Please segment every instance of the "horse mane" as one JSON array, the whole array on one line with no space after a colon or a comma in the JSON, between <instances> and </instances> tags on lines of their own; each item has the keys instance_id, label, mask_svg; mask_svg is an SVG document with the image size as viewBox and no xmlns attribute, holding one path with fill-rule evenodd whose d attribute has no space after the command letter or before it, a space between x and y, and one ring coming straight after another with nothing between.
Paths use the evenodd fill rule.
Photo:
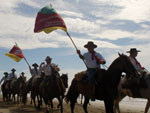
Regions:
<instances>
[{"instance_id":1,"label":"horse mane","mask_svg":"<svg viewBox=\"0 0 150 113\"><path fill-rule=\"evenodd\" d=\"M74 78L78 81L82 80L82 78L86 75L86 71L81 71L83 72L78 72L78 73L74 75Z\"/></svg>"},{"instance_id":2,"label":"horse mane","mask_svg":"<svg viewBox=\"0 0 150 113\"><path fill-rule=\"evenodd\" d=\"M67 80L68 80L68 74L63 74L59 77Z\"/></svg>"}]
</instances>

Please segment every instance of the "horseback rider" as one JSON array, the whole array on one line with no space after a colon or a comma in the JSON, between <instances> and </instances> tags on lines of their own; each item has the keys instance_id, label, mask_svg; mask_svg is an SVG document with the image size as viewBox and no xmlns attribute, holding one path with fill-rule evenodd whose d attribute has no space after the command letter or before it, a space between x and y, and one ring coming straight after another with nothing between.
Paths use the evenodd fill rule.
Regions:
<instances>
[{"instance_id":1,"label":"horseback rider","mask_svg":"<svg viewBox=\"0 0 150 113\"><path fill-rule=\"evenodd\" d=\"M11 71L13 71L9 74L8 79L8 86L10 90L11 81L14 79L17 79L17 74L16 76L15 71L16 71L13 67Z\"/></svg>"},{"instance_id":2,"label":"horseback rider","mask_svg":"<svg viewBox=\"0 0 150 113\"><path fill-rule=\"evenodd\" d=\"M32 77L35 76L40 75L40 70L37 68L39 67L37 63L35 63L31 65L34 67L33 69L29 66L30 73Z\"/></svg>"},{"instance_id":3,"label":"horseback rider","mask_svg":"<svg viewBox=\"0 0 150 113\"><path fill-rule=\"evenodd\" d=\"M127 53L129 53L129 58L131 62L137 71L138 72L138 76L137 74L136 76L132 78L132 84L129 84L130 87L133 87L131 89L133 93L134 96L139 96L140 95L139 91L140 87L146 88L147 86L147 85L144 81L143 83L143 79L147 72L145 69L136 58L138 54L138 52L142 52L141 51L136 49L137 48L131 48L129 52L128 50Z\"/></svg>"},{"instance_id":4,"label":"horseback rider","mask_svg":"<svg viewBox=\"0 0 150 113\"><path fill-rule=\"evenodd\" d=\"M15 73L15 71L16 71L13 67L11 71L13 71L9 74L8 79L10 81L14 79L15 78L16 80L17 76Z\"/></svg>"},{"instance_id":5,"label":"horseback rider","mask_svg":"<svg viewBox=\"0 0 150 113\"><path fill-rule=\"evenodd\" d=\"M141 76L145 75L147 73L145 69L136 58L138 54L138 52L142 52L141 51L136 49L137 48L131 48L129 52L128 50L127 53L131 54L129 56L129 58L131 62L135 68L139 73Z\"/></svg>"},{"instance_id":6,"label":"horseback rider","mask_svg":"<svg viewBox=\"0 0 150 113\"><path fill-rule=\"evenodd\" d=\"M85 45L83 46L89 51L87 52L82 55L80 51L81 50L77 50L77 55L78 53L79 57L85 61L87 68L86 73L88 78L89 88L89 89L93 89L91 97L92 95L92 99L95 93L94 79L95 79L96 70L101 68L100 66L101 64L105 64L106 62L106 61L102 55L94 50L96 47L97 49L97 45L96 45L91 41L90 41Z\"/></svg>"},{"instance_id":7,"label":"horseback rider","mask_svg":"<svg viewBox=\"0 0 150 113\"><path fill-rule=\"evenodd\" d=\"M49 56L47 56L45 60L46 61L46 65L43 61L40 66L40 71L45 73L45 76L50 76L55 72L61 71L60 70L59 68L56 64L52 63L51 64L52 58Z\"/></svg>"},{"instance_id":8,"label":"horseback rider","mask_svg":"<svg viewBox=\"0 0 150 113\"><path fill-rule=\"evenodd\" d=\"M8 79L8 72L4 72L3 75L4 73L4 78L3 76L0 82L0 84L4 81L5 83Z\"/></svg>"}]
</instances>

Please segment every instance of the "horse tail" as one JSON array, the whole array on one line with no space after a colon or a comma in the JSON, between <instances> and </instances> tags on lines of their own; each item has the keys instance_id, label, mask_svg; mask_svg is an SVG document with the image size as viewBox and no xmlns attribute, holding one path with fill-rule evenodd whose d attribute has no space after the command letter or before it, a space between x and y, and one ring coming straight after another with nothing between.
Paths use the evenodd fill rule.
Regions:
<instances>
[{"instance_id":1,"label":"horse tail","mask_svg":"<svg viewBox=\"0 0 150 113\"><path fill-rule=\"evenodd\" d=\"M74 99L74 95L79 95L79 93L77 89L77 80L73 79L70 86L65 98L65 100L67 103L73 100Z\"/></svg>"}]
</instances>

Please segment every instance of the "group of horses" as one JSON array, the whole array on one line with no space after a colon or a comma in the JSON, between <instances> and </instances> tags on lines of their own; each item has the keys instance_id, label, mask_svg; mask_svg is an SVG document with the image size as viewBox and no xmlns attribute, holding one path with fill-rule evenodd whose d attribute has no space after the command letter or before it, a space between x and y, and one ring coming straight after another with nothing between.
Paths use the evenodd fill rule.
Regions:
<instances>
[{"instance_id":1,"label":"group of horses","mask_svg":"<svg viewBox=\"0 0 150 113\"><path fill-rule=\"evenodd\" d=\"M13 80L4 82L1 87L2 88L3 100L4 102L8 102L13 101L15 104L16 102L15 98L17 94L17 105L20 101L25 104L26 104L27 96L28 93L31 93L31 103L33 100L35 108L40 109L42 104L42 99L46 105L46 112L49 112L49 106L50 104L52 109L53 107L53 99L56 98L58 99L59 103L58 107L62 108L61 109L61 113L63 112L63 100L66 89L68 86L68 74L63 74L60 76L58 72L53 73L53 75L49 76L44 76L46 75L42 72L41 74L30 78L27 82L26 77L22 76L21 76L18 78L14 78Z\"/></svg>"},{"instance_id":2,"label":"group of horses","mask_svg":"<svg viewBox=\"0 0 150 113\"><path fill-rule=\"evenodd\" d=\"M16 102L15 94L16 96L17 94L17 103L21 102L20 101L25 104L26 102L27 96L26 77L22 76L18 77L20 78L15 78L9 81L4 82L1 87L3 96L3 100L4 102L8 102L13 101L15 104Z\"/></svg>"},{"instance_id":3,"label":"group of horses","mask_svg":"<svg viewBox=\"0 0 150 113\"><path fill-rule=\"evenodd\" d=\"M61 113L63 113L63 99L67 100L65 101L69 103L70 103L71 113L74 113L74 108L77 101L78 96L81 94L85 97L83 107L85 113L88 113L87 108L90 98L88 95L87 82L85 82L85 78L78 80L74 77L69 88L65 96L65 92L68 85L68 78L67 74L62 74L60 77L59 73L55 73L51 76L48 77L43 74L45 73L41 73L41 75L30 78L28 81L24 80L22 81L20 76L16 81L15 79L17 85L16 85L15 92L13 92L13 87L9 92L6 87L2 90L4 95L3 96L8 100L10 99L10 95L11 93L12 94L14 98L16 93L19 96L21 96L22 100L26 100L27 93L31 92L31 102L33 101L34 102L34 106L38 109L40 109L42 104L42 99L46 105L47 113L48 111L49 104L53 109L53 104L52 99L57 98L59 102L59 103L57 107L61 107ZM150 79L149 75L146 75L147 78L141 80L145 80L147 84L147 88L139 87L138 93L136 96L131 84L135 85L134 89L136 87L137 83L133 84L133 80L136 79L136 78L138 74L136 70L132 64L127 56L123 54L119 54L119 58L118 56L112 63L107 70L103 69L99 70L96 71L95 82L95 93L94 97L96 100L100 100L104 101L105 109L106 113L113 113L115 112L114 107L118 107L119 103L119 101L117 101L117 96L119 99L119 92L118 87L120 86L121 90L122 88L123 90L121 82L125 80L125 85L126 85L124 89L126 93L124 93L124 94L121 98L125 97L126 95L131 96L137 98L145 98L149 100L150 96L149 97L150 91ZM126 73L126 77L125 79L122 77L122 73ZM9 96L6 96L6 94L9 94ZM35 100L37 100L37 104L36 102ZM120 113L120 111L117 112Z\"/></svg>"},{"instance_id":4,"label":"group of horses","mask_svg":"<svg viewBox=\"0 0 150 113\"><path fill-rule=\"evenodd\" d=\"M118 98L124 98L126 95L131 96L135 98L144 98L149 100L150 98L150 74L146 74L143 78L138 78L139 74L132 64L130 60L129 61L129 57L123 54L119 54L119 57L114 60L107 70L105 70L97 71L96 77L95 92L95 99L98 100L102 100L104 101L105 109L106 113L113 113L115 112L114 108L117 109L116 107L117 105L119 110L119 101L116 100L122 100ZM90 98L86 94L88 89L86 89L86 87L85 85L81 87L82 81L79 81L75 78L74 78L71 83L71 85L68 91L65 100L70 103L71 111L71 113L74 113L74 109L77 98L78 98L79 94L83 94L85 98L84 101L83 108L85 112L86 113L88 113L87 108ZM119 97L119 93L123 93L124 92L119 92L119 85L120 85L121 89L125 90L126 93L123 94L123 96ZM126 75L124 85L122 85L120 84L123 79L122 74L123 72ZM145 113L147 113L149 108L150 102L148 101L145 111ZM144 87L140 84L144 82L146 82L147 87ZM126 84L127 86L123 88ZM85 88L83 88L84 86L85 86ZM117 112L120 113L120 111ZM134 81L135 78L135 83ZM137 91L134 90L136 89ZM138 82L139 80L139 84ZM115 102L115 106L114 104Z\"/></svg>"}]
</instances>

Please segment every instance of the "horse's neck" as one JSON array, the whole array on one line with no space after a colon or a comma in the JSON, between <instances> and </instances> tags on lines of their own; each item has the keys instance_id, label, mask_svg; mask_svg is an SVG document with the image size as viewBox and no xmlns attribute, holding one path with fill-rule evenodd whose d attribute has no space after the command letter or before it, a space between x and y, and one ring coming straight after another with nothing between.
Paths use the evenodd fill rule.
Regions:
<instances>
[{"instance_id":1,"label":"horse's neck","mask_svg":"<svg viewBox=\"0 0 150 113\"><path fill-rule=\"evenodd\" d=\"M106 76L107 74L109 80L110 77L110 79L113 83L114 87L118 88L116 87L118 86L122 73L122 69L118 66L111 65L108 69L107 72Z\"/></svg>"}]
</instances>

